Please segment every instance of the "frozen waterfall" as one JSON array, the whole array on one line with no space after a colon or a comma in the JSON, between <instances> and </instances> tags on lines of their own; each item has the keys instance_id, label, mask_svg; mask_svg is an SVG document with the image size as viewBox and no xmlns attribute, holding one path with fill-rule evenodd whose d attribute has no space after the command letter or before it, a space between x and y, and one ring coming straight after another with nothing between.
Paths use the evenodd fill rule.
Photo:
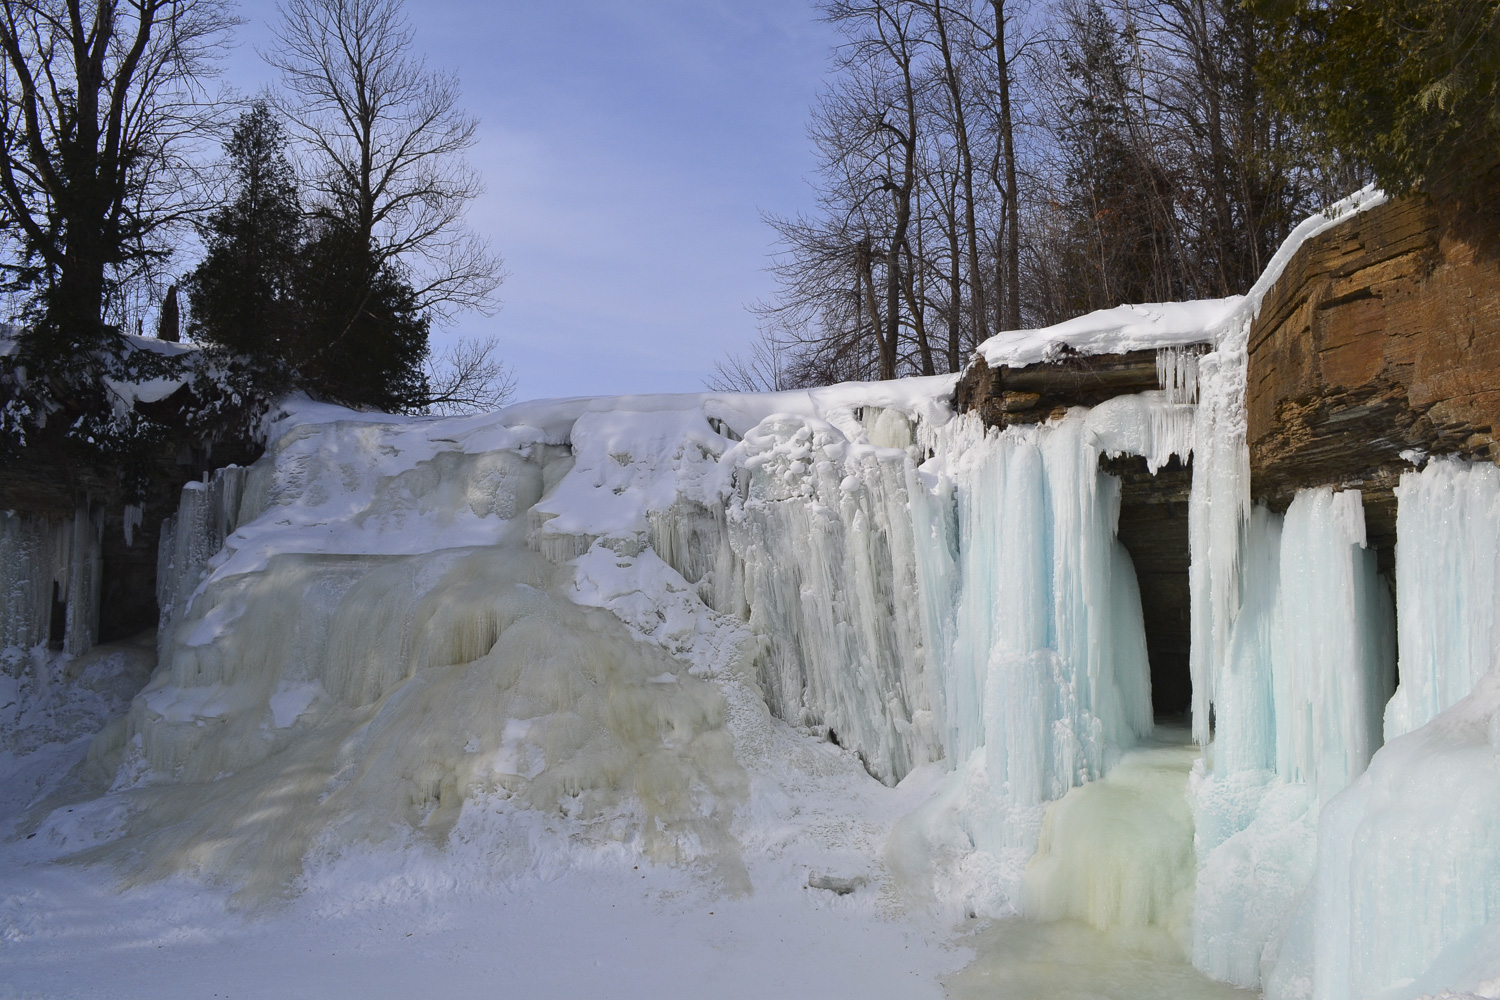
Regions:
<instances>
[{"instance_id":1,"label":"frozen waterfall","mask_svg":"<svg viewBox=\"0 0 1500 1000\"><path fill-rule=\"evenodd\" d=\"M1500 598L1500 475L1493 466L1415 456L1399 487L1394 578L1382 574L1358 488L1303 488L1278 509L1252 504L1244 406L1247 330L1275 269L1243 300L1116 309L1068 327L1093 349L1156 349L1160 386L996 429L953 409L951 377L768 394L723 393L541 401L471 418L394 418L297 403L275 426L264 458L188 486L159 548L160 664L126 715L95 738L86 769L104 782L78 811L35 817L38 851L116 860L137 880L185 871L232 877L250 899L296 890L309 862L363 845L424 851L480 843L486 864L552 873L587 855L693 867L728 894L754 891L753 856L785 860L811 840L821 867L801 866L794 885L927 907L942 916L1072 920L1161 954L1180 951L1210 977L1280 998L1400 1000L1445 988L1477 990L1500 975ZM55 522L0 515L0 641L87 647L98 595L98 524L85 513ZM1171 467L1186 493L1191 623L1191 719L1156 727L1144 589L1119 529L1129 490ZM992 364L1034 364L1052 356L1046 330L991 349ZM1324 218L1302 226L1276 259L1325 226Z\"/></svg>"},{"instance_id":2,"label":"frozen waterfall","mask_svg":"<svg viewBox=\"0 0 1500 1000\"><path fill-rule=\"evenodd\" d=\"M83 654L94 644L98 626L101 575L101 519L82 508L71 517L61 518L19 516L0 510L0 649L11 647L26 649L56 641L66 653Z\"/></svg>"}]
</instances>

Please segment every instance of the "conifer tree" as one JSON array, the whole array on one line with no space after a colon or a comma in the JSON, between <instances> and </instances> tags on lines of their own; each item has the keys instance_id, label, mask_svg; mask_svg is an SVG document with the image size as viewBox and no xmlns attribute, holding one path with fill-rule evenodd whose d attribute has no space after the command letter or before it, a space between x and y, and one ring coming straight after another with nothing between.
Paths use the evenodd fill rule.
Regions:
<instances>
[{"instance_id":1,"label":"conifer tree","mask_svg":"<svg viewBox=\"0 0 1500 1000\"><path fill-rule=\"evenodd\" d=\"M357 230L333 220L322 220L302 250L296 297L302 313L290 354L299 384L323 398L348 405L373 407L388 411L420 410L430 402L424 363L428 353L429 317L397 262L383 258L376 247Z\"/></svg>"},{"instance_id":2,"label":"conifer tree","mask_svg":"<svg viewBox=\"0 0 1500 1000\"><path fill-rule=\"evenodd\" d=\"M1500 0L1365 0L1355 4L1325 0L1249 0L1252 8L1268 27L1273 43L1264 52L1260 69L1277 101L1311 126L1330 157L1345 156L1373 170L1387 190L1461 188L1500 161Z\"/></svg>"},{"instance_id":3,"label":"conifer tree","mask_svg":"<svg viewBox=\"0 0 1500 1000\"><path fill-rule=\"evenodd\" d=\"M287 139L283 126L263 100L244 112L225 147L231 174L231 196L227 204L210 215L202 231L207 253L186 281L192 317L188 328L193 340L217 346L249 359L274 383L284 383L300 310L295 302L302 251L304 225L294 169L286 154Z\"/></svg>"}]
</instances>

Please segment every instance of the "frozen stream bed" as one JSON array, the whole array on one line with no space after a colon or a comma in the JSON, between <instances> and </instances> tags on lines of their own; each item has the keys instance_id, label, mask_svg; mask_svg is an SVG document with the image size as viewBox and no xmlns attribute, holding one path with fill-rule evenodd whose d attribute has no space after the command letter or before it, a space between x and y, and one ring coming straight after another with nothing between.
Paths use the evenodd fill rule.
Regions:
<instances>
[{"instance_id":1,"label":"frozen stream bed","mask_svg":"<svg viewBox=\"0 0 1500 1000\"><path fill-rule=\"evenodd\" d=\"M625 849L557 845L557 830L531 813L491 802L487 824L473 823L441 851L422 841L349 851L304 872L300 894L251 908L234 898L233 888L182 875L124 888L119 870L108 864L50 863L49 832L0 845L0 998L150 998L673 997L767 998L792 995L913 1000L948 997L1227 997L1241 994L1192 970L1162 932L1101 932L1073 920L1041 925L1020 920L944 919L900 904L870 880L843 894L808 887L809 875L873 877L859 862L941 778L931 766L891 789L868 777L847 752L777 724L782 758L804 752L827 764L820 777L789 784L800 801L762 829L765 850L746 858L752 891L726 892L722 878L709 869L648 863ZM59 656L50 662L53 687L11 731L12 747L0 755L0 787L16 794L0 802L0 829L14 828L22 800L43 790L37 775L65 775L87 750L86 733L120 709L144 677L138 644L99 648L78 666ZM1133 754L1113 772L1129 780L1131 760L1193 753L1171 741ZM1179 798L1186 767L1173 767Z\"/></svg>"},{"instance_id":2,"label":"frozen stream bed","mask_svg":"<svg viewBox=\"0 0 1500 1000\"><path fill-rule=\"evenodd\" d=\"M352 900L337 893L312 894L274 913L249 916L226 910L224 897L182 881L117 893L104 871L61 868L20 872L5 867L0 998L401 998L726 998L730 1000L807 996L908 1000L981 997L1136 1000L1253 997L1211 981L1179 960L1140 951L1076 922L1040 925L1017 920L984 923L971 929L935 927L917 919L884 919L856 900L809 898L815 891L784 885L740 899L714 898L669 870L605 867L496 891L414 885L417 873L390 873L384 898Z\"/></svg>"}]
</instances>

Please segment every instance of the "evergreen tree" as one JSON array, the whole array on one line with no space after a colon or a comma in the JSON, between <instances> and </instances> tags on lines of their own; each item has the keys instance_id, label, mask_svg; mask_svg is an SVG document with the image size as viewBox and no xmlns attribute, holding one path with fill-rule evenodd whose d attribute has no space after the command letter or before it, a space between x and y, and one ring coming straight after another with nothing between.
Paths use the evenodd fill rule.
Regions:
<instances>
[{"instance_id":1,"label":"evergreen tree","mask_svg":"<svg viewBox=\"0 0 1500 1000\"><path fill-rule=\"evenodd\" d=\"M391 410L415 410L427 403L428 389L423 366L427 353L428 318L398 262L382 258L372 241L334 215L309 224L300 206L295 169L286 155L287 135L277 116L263 101L244 113L226 146L231 174L232 199L211 215L203 231L208 254L187 280L192 313L190 331L194 339L246 359L263 391L278 393L294 387L339 403Z\"/></svg>"},{"instance_id":2,"label":"evergreen tree","mask_svg":"<svg viewBox=\"0 0 1500 1000\"><path fill-rule=\"evenodd\" d=\"M296 296L302 310L296 341L289 355L300 384L317 395L346 405L369 406L388 411L414 411L426 406L429 394L423 363L428 353L429 318L397 262L382 258L377 248L353 228L334 221L323 221L303 248Z\"/></svg>"},{"instance_id":3,"label":"evergreen tree","mask_svg":"<svg viewBox=\"0 0 1500 1000\"><path fill-rule=\"evenodd\" d=\"M1500 0L1366 0L1355 4L1328 0L1249 0L1251 8L1267 25L1274 42L1263 54L1260 70L1277 101L1317 131L1330 158L1345 156L1371 169L1388 190L1463 188L1467 182L1500 162Z\"/></svg>"},{"instance_id":4,"label":"evergreen tree","mask_svg":"<svg viewBox=\"0 0 1500 1000\"><path fill-rule=\"evenodd\" d=\"M210 215L202 232L207 248L206 257L186 280L191 311L190 334L194 340L223 348L248 359L277 388L288 381L287 365L301 311L295 300L301 263L304 224L293 167L286 155L287 136L280 122L264 102L256 102L240 119L225 147L232 178L232 197L226 205Z\"/></svg>"}]
</instances>

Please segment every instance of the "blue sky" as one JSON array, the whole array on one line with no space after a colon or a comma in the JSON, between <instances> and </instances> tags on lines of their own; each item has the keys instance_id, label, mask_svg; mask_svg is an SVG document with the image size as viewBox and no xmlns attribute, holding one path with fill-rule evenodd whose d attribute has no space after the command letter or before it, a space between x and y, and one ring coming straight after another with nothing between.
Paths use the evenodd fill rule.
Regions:
<instances>
[{"instance_id":1,"label":"blue sky","mask_svg":"<svg viewBox=\"0 0 1500 1000\"><path fill-rule=\"evenodd\" d=\"M466 109L480 118L479 141L469 155L488 188L471 210L470 221L504 256L508 273L496 316L461 318L456 333L496 336L518 379L518 397L697 390L725 352L743 350L756 337L756 320L745 307L774 290L766 265L775 239L760 212L790 213L810 206L813 157L804 126L826 70L833 36L806 0L548 0L496 2L408 0L406 8L429 66L459 73ZM229 81L250 92L275 78L253 50L268 44L275 3L255 1L241 6L240 45L226 65Z\"/></svg>"}]
</instances>

